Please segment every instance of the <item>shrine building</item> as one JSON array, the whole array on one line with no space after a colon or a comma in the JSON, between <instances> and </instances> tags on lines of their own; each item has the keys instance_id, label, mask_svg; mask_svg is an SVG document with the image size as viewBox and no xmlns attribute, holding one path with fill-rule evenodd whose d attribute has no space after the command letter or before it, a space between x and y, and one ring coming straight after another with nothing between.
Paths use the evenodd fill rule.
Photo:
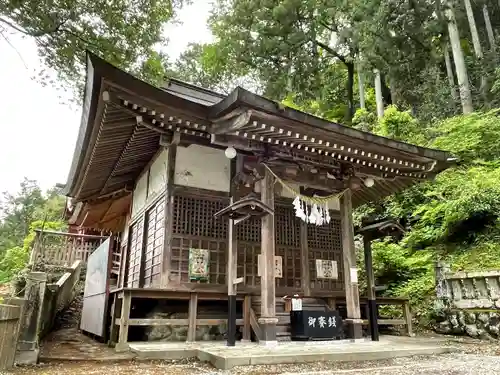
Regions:
<instances>
[{"instance_id":1,"label":"shrine building","mask_svg":"<svg viewBox=\"0 0 500 375\"><path fill-rule=\"evenodd\" d=\"M298 296L305 311L337 311L344 324L344 337L361 338L366 297L359 294L352 211L358 206L381 199L422 181L430 180L453 163L447 152L419 147L343 126L290 108L238 87L229 94L224 95L172 79L160 89L140 80L89 53L82 119L65 193L71 200L70 226L110 233L110 237L88 261L81 329L104 338L123 350L131 340L202 340L225 339L231 344L240 339L271 343L290 335L290 321L285 306L290 297Z\"/></svg>"}]
</instances>

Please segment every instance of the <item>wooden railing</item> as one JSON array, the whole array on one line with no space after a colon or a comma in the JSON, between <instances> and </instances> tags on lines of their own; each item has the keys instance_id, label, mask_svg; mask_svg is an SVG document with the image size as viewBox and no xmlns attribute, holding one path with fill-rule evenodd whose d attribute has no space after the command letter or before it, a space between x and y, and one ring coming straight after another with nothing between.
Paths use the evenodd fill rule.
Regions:
<instances>
[{"instance_id":1,"label":"wooden railing","mask_svg":"<svg viewBox=\"0 0 500 375\"><path fill-rule=\"evenodd\" d=\"M69 267L76 261L80 260L85 265L89 256L104 241L109 237L103 236L78 234L52 231L47 231L37 230L30 258L30 265L42 263L48 265Z\"/></svg>"}]
</instances>

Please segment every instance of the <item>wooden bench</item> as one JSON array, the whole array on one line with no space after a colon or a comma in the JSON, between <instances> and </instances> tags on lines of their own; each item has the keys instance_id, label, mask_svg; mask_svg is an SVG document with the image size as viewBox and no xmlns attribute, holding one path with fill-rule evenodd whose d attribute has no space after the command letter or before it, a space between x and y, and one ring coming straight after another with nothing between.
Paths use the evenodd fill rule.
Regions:
<instances>
[{"instance_id":1,"label":"wooden bench","mask_svg":"<svg viewBox=\"0 0 500 375\"><path fill-rule=\"evenodd\" d=\"M376 300L377 307L384 306L401 306L403 319L378 319L377 321L379 326L383 325L394 326L405 326L406 334L409 336L413 336L412 318L409 299L406 297L377 297ZM341 305L345 305L345 297L328 298L327 300L328 306L333 309ZM365 308L366 316L368 316L368 298L363 295L360 299L361 308ZM363 319L363 325L368 325L369 323L367 319Z\"/></svg>"}]
</instances>

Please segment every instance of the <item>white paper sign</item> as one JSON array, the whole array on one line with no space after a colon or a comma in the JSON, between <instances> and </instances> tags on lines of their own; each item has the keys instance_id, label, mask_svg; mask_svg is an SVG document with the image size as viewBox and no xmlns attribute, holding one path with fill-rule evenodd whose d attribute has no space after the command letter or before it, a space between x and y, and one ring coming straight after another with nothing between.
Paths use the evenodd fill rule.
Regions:
<instances>
[{"instance_id":1,"label":"white paper sign","mask_svg":"<svg viewBox=\"0 0 500 375\"><path fill-rule=\"evenodd\" d=\"M275 278L282 278L282 257L280 256L274 256L275 263L274 266L274 274ZM258 274L257 276L261 277L262 259L263 259L261 255L262 254L258 254Z\"/></svg>"},{"instance_id":2,"label":"white paper sign","mask_svg":"<svg viewBox=\"0 0 500 375\"><path fill-rule=\"evenodd\" d=\"M350 273L351 283L358 283L358 275L357 268L350 268Z\"/></svg>"},{"instance_id":3,"label":"white paper sign","mask_svg":"<svg viewBox=\"0 0 500 375\"><path fill-rule=\"evenodd\" d=\"M298 298L292 298L292 311L302 311L302 299Z\"/></svg>"}]
</instances>

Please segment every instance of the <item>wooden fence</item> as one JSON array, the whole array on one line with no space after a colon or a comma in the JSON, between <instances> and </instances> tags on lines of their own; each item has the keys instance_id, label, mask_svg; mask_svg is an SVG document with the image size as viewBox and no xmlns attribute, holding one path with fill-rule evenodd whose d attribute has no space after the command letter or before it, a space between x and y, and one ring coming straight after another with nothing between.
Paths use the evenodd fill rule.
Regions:
<instances>
[{"instance_id":1,"label":"wooden fence","mask_svg":"<svg viewBox=\"0 0 500 375\"><path fill-rule=\"evenodd\" d=\"M19 335L19 330L21 314L21 306L0 304L0 371L9 369L13 367L16 353L17 342Z\"/></svg>"},{"instance_id":2,"label":"wooden fence","mask_svg":"<svg viewBox=\"0 0 500 375\"><path fill-rule=\"evenodd\" d=\"M50 231L45 231L37 230L30 258L30 266L41 263L54 266L70 267L76 261L80 260L84 264L86 264L88 257L103 242L109 237L104 236L88 235L51 231Z\"/></svg>"}]
</instances>

